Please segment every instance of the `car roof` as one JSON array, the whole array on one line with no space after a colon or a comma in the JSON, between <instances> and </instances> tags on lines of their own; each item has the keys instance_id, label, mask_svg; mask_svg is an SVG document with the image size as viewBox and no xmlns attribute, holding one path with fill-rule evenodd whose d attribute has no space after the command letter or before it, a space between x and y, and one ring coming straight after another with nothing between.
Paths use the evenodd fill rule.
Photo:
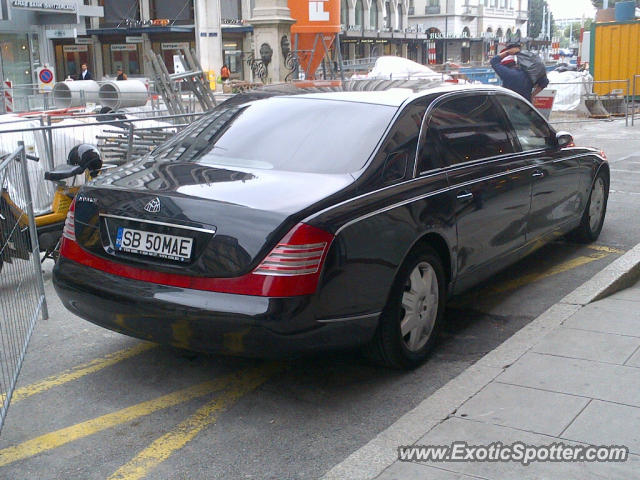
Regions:
<instances>
[{"instance_id":1,"label":"car roof","mask_svg":"<svg viewBox=\"0 0 640 480\"><path fill-rule=\"evenodd\" d=\"M410 101L429 95L459 92L471 92L475 91L494 92L517 95L503 87L484 84L456 84L442 81L408 80L387 80L371 79L369 80L351 80L314 84L310 82L300 85L291 82L278 84L271 84L236 95L226 100L222 105L229 106L246 104L272 97L299 98L313 100L327 100L366 103L390 106L398 108Z\"/></svg>"}]
</instances>

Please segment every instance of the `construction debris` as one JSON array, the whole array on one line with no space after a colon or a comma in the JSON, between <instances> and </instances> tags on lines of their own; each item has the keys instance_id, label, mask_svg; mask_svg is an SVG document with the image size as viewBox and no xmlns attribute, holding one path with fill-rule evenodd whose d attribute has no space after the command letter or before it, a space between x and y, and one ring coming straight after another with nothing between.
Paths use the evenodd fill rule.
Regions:
<instances>
[{"instance_id":1,"label":"construction debris","mask_svg":"<svg viewBox=\"0 0 640 480\"><path fill-rule=\"evenodd\" d=\"M156 90L161 96L170 114L175 115L191 113L182 98L182 93L189 90L198 101L201 111L207 111L213 109L216 105L215 96L204 76L204 72L193 50L182 48L181 53L181 60L185 69L185 73L169 73L161 55L156 53L149 49L145 52L153 71L153 78Z\"/></svg>"}]
</instances>

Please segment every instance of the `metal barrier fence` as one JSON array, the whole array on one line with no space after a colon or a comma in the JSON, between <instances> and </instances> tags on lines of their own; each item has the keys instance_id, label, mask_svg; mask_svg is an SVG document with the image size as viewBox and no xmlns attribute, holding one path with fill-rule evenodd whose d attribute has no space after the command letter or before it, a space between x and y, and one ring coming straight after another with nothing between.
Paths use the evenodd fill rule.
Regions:
<instances>
[{"instance_id":1,"label":"metal barrier fence","mask_svg":"<svg viewBox=\"0 0 640 480\"><path fill-rule=\"evenodd\" d=\"M55 187L53 183L43 181L44 171L66 162L68 153L75 146L82 143L97 145L106 163L119 164L145 154L173 134L203 114L194 113L187 115L169 115L151 118L117 118L117 115L88 115L65 117L58 117L55 123L49 124L51 117L19 120L0 124L0 155L10 153L18 141L23 141L27 154L39 157L40 163L29 162L29 170L33 195L34 214L39 215L49 212ZM77 182L83 182L82 177L77 177Z\"/></svg>"},{"instance_id":2,"label":"metal barrier fence","mask_svg":"<svg viewBox=\"0 0 640 480\"><path fill-rule=\"evenodd\" d=\"M48 316L39 252L38 241L32 205L31 188L29 180L25 147L23 143L19 141L19 148L0 161L0 185L2 195L0 199L0 388L0 431L2 428L23 361L29 340L39 314L46 320Z\"/></svg>"},{"instance_id":3,"label":"metal barrier fence","mask_svg":"<svg viewBox=\"0 0 640 480\"><path fill-rule=\"evenodd\" d=\"M640 79L640 74L635 74L632 79L632 89L631 112L631 124L633 127L636 113L636 94L640 94L640 90L638 90L637 83L638 79Z\"/></svg>"},{"instance_id":4,"label":"metal barrier fence","mask_svg":"<svg viewBox=\"0 0 640 480\"><path fill-rule=\"evenodd\" d=\"M0 113L13 113L36 112L59 108L56 103L51 92L40 91L38 84L17 84L9 87L6 82L0 82ZM167 111L160 94L154 83L148 82L148 116L158 115L158 111ZM195 96L193 91L186 89L179 94L186 111L190 113L198 111L199 105L198 100ZM79 91L81 106L76 108L86 108L93 104L85 100L83 91ZM127 99L127 93L120 93L121 98ZM110 81L97 81L98 85L102 85ZM136 92L129 95L138 96Z\"/></svg>"}]
</instances>

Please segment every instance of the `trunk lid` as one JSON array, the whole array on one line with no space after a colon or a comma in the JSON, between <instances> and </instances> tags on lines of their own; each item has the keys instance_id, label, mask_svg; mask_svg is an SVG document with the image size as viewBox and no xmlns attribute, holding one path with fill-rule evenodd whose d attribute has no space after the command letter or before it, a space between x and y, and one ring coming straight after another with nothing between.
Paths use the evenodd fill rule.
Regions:
<instances>
[{"instance_id":1,"label":"trunk lid","mask_svg":"<svg viewBox=\"0 0 640 480\"><path fill-rule=\"evenodd\" d=\"M153 270L214 277L234 277L250 272L295 224L316 208L321 208L345 194L354 178L347 174L320 174L254 169L219 167L194 163L162 163L140 160L113 170L82 188L76 198L75 223L76 239L82 247L99 256L125 264Z\"/></svg>"}]
</instances>

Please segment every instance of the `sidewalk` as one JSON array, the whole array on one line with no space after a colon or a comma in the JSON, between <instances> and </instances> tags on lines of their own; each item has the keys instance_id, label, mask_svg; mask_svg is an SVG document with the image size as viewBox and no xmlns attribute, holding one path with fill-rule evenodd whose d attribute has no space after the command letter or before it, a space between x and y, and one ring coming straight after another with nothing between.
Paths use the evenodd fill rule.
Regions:
<instances>
[{"instance_id":1,"label":"sidewalk","mask_svg":"<svg viewBox=\"0 0 640 480\"><path fill-rule=\"evenodd\" d=\"M640 479L640 282L636 283L640 267L640 245L638 245L439 390L325 475L324 479L441 480L481 478L495 480L520 479ZM470 445L489 445L494 442L510 445L516 442L539 446L561 443L568 445L613 445L629 447L629 459L625 462L534 462L527 466L514 462L412 462L398 461L398 447L410 445L430 446L447 445L462 441Z\"/></svg>"}]
</instances>

